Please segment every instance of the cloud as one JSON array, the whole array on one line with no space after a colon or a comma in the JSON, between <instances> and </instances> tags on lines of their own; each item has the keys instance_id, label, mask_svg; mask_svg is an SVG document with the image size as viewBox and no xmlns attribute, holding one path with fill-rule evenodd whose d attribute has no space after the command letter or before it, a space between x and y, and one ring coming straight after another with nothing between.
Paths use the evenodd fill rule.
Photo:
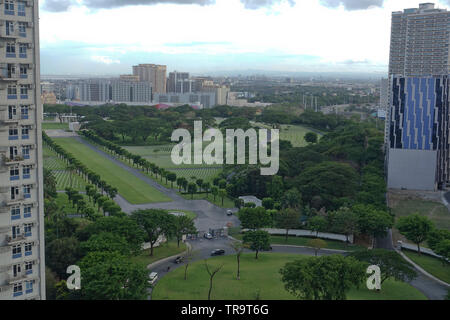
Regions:
<instances>
[{"instance_id":1,"label":"cloud","mask_svg":"<svg viewBox=\"0 0 450 320\"><path fill-rule=\"evenodd\" d=\"M362 10L367 9L373 7L381 7L383 6L384 0L320 0L320 3L326 7L335 8L340 7L338 6L343 5L345 9L350 11L353 10Z\"/></svg>"},{"instance_id":2,"label":"cloud","mask_svg":"<svg viewBox=\"0 0 450 320\"><path fill-rule=\"evenodd\" d=\"M284 2L287 2L292 6L296 5L294 0L241 0L241 1L244 5L246 9L253 9L251 10L258 9L264 7L270 7L276 4Z\"/></svg>"},{"instance_id":3,"label":"cloud","mask_svg":"<svg viewBox=\"0 0 450 320\"><path fill-rule=\"evenodd\" d=\"M73 5L77 4L77 1L73 0L46 0L43 4L43 9L50 12L61 12L66 11Z\"/></svg>"},{"instance_id":4,"label":"cloud","mask_svg":"<svg viewBox=\"0 0 450 320\"><path fill-rule=\"evenodd\" d=\"M77 5L77 6L81 5L91 9L109 9L128 6L139 5L175 4L184 5L197 5L204 6L216 4L216 0L46 0L43 5L44 10L52 12L58 12L67 11L72 6ZM244 4L244 8L253 10L265 7L270 7L276 4L286 2L292 6L296 4L294 0L239 0Z\"/></svg>"},{"instance_id":5,"label":"cloud","mask_svg":"<svg viewBox=\"0 0 450 320\"><path fill-rule=\"evenodd\" d=\"M103 56L93 56L92 55L91 60L105 64L109 65L112 64L120 64L120 60L115 60L109 57Z\"/></svg>"},{"instance_id":6,"label":"cloud","mask_svg":"<svg viewBox=\"0 0 450 320\"><path fill-rule=\"evenodd\" d=\"M87 8L102 9L100 8L106 9L136 5L146 5L167 4L183 4L188 5L192 4L204 6L205 5L210 5L215 3L215 0L85 0L82 2Z\"/></svg>"}]
</instances>

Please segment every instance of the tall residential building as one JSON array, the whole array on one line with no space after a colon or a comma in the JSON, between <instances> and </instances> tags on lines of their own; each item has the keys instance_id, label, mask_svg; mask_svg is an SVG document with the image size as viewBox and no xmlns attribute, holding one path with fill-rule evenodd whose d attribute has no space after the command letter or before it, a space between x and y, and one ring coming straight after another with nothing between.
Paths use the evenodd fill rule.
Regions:
<instances>
[{"instance_id":1,"label":"tall residential building","mask_svg":"<svg viewBox=\"0 0 450 320\"><path fill-rule=\"evenodd\" d=\"M392 17L391 46L389 72L389 106L386 124L388 132L387 147L387 179L389 188L399 188L418 190L437 190L445 186L449 179L449 77L449 49L450 31L448 27L450 20L449 11L441 9L435 9L434 4L424 3L413 9L406 9L402 12L393 12Z\"/></svg>"},{"instance_id":2,"label":"tall residential building","mask_svg":"<svg viewBox=\"0 0 450 320\"><path fill-rule=\"evenodd\" d=\"M152 99L152 89L150 83L146 82L138 82L130 81L116 80L111 82L111 96L113 102L132 102L147 103L151 103Z\"/></svg>"},{"instance_id":3,"label":"tall residential building","mask_svg":"<svg viewBox=\"0 0 450 320\"><path fill-rule=\"evenodd\" d=\"M140 81L151 82L152 86L153 93L163 94L166 93L166 86L167 82L166 78L166 72L167 68L165 65L145 64L141 64L137 66L133 66L133 75L139 76Z\"/></svg>"},{"instance_id":4,"label":"tall residential building","mask_svg":"<svg viewBox=\"0 0 450 320\"><path fill-rule=\"evenodd\" d=\"M43 112L40 95L40 69L38 0L28 1L5 0L0 2L0 149L0 300L8 299L45 299L44 211L43 204L43 176L41 123Z\"/></svg>"},{"instance_id":5,"label":"tall residential building","mask_svg":"<svg viewBox=\"0 0 450 320\"><path fill-rule=\"evenodd\" d=\"M189 93L193 92L194 86L194 81L190 79L189 74L190 73L185 72L181 72L173 71L175 72L170 72L169 75L167 82L167 92L170 93Z\"/></svg>"}]
</instances>

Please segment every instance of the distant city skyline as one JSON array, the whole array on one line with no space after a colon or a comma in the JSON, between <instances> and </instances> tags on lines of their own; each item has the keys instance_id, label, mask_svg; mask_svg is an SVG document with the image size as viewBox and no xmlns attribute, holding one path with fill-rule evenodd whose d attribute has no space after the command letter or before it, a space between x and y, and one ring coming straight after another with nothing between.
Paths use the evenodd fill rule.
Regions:
<instances>
[{"instance_id":1,"label":"distant city skyline","mask_svg":"<svg viewBox=\"0 0 450 320\"><path fill-rule=\"evenodd\" d=\"M147 63L167 65L167 71L183 71L195 74L205 74L217 72L257 70L271 72L347 72L374 74L388 73L391 12L406 9L427 1L403 0L310 0L306 1L284 0L138 0L131 1L69 0L41 0L40 5L41 68L42 75L67 75L71 74L114 75L128 73L132 65ZM439 8L447 8L450 1L433 1ZM139 5L127 5L131 2Z\"/></svg>"}]
</instances>

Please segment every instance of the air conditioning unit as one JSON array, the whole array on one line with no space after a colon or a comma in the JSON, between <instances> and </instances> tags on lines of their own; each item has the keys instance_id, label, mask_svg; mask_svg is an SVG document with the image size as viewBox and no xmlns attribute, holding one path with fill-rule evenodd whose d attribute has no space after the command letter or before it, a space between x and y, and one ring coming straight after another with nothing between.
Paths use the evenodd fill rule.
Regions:
<instances>
[{"instance_id":1,"label":"air conditioning unit","mask_svg":"<svg viewBox=\"0 0 450 320\"><path fill-rule=\"evenodd\" d=\"M34 24L33 22L28 22L28 26L29 28L33 28Z\"/></svg>"}]
</instances>

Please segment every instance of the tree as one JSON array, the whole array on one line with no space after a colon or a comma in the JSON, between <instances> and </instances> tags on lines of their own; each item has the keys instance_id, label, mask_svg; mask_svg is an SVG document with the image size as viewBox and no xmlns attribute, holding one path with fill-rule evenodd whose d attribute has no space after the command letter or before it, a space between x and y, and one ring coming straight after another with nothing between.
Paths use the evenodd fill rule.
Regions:
<instances>
[{"instance_id":1,"label":"tree","mask_svg":"<svg viewBox=\"0 0 450 320\"><path fill-rule=\"evenodd\" d=\"M222 202L221 201L222 205L223 207L224 199L226 197L227 193L225 189L219 189L218 194L221 198Z\"/></svg>"},{"instance_id":2,"label":"tree","mask_svg":"<svg viewBox=\"0 0 450 320\"><path fill-rule=\"evenodd\" d=\"M164 236L165 230L169 226L167 225L170 220L170 216L166 211L158 209L148 209L146 210L139 210L132 212L131 216L146 233L150 244L150 256L153 256L154 245L163 234Z\"/></svg>"},{"instance_id":3,"label":"tree","mask_svg":"<svg viewBox=\"0 0 450 320\"><path fill-rule=\"evenodd\" d=\"M312 132L309 132L305 134L304 139L307 142L312 144L317 143L318 139L318 135L316 133Z\"/></svg>"},{"instance_id":4,"label":"tree","mask_svg":"<svg viewBox=\"0 0 450 320\"><path fill-rule=\"evenodd\" d=\"M270 210L273 209L274 205L274 200L272 198L268 197L262 199L262 205L266 210Z\"/></svg>"},{"instance_id":5,"label":"tree","mask_svg":"<svg viewBox=\"0 0 450 320\"><path fill-rule=\"evenodd\" d=\"M412 215L404 217L399 218L397 224L397 228L400 232L403 235L409 240L416 244L418 248L418 253L421 254L420 248L420 244L426 240L429 234L433 228L433 224L431 220L424 216L422 216L416 213Z\"/></svg>"},{"instance_id":6,"label":"tree","mask_svg":"<svg viewBox=\"0 0 450 320\"><path fill-rule=\"evenodd\" d=\"M318 237L318 233L321 232L325 231L328 223L327 224L327 220L323 217L318 215L313 217L308 220L308 226L311 230L316 232L316 237Z\"/></svg>"},{"instance_id":7,"label":"tree","mask_svg":"<svg viewBox=\"0 0 450 320\"><path fill-rule=\"evenodd\" d=\"M272 222L271 217L266 211L263 207L252 208L248 208L244 207L238 212L238 216L240 221L243 228L252 229L252 230L270 226Z\"/></svg>"},{"instance_id":8,"label":"tree","mask_svg":"<svg viewBox=\"0 0 450 320\"><path fill-rule=\"evenodd\" d=\"M365 263L359 261L352 257L344 257L340 255L330 255L332 256L312 257L287 263L280 271L284 285L287 291L301 299L308 300L345 300L347 292L353 287L357 287L363 283L366 275Z\"/></svg>"},{"instance_id":9,"label":"tree","mask_svg":"<svg viewBox=\"0 0 450 320\"><path fill-rule=\"evenodd\" d=\"M45 199L56 198L57 196L57 189L56 191L57 183L56 179L54 176L51 170L47 168L44 168L43 172L44 176L44 197Z\"/></svg>"},{"instance_id":10,"label":"tree","mask_svg":"<svg viewBox=\"0 0 450 320\"><path fill-rule=\"evenodd\" d=\"M209 268L206 258L205 260L205 267L210 277L210 281L209 282L210 284L208 294L208 300L211 300L211 294L213 286L213 279L216 274L220 271L223 266L223 264L222 264L218 267L211 271Z\"/></svg>"},{"instance_id":11,"label":"tree","mask_svg":"<svg viewBox=\"0 0 450 320\"><path fill-rule=\"evenodd\" d=\"M258 259L258 255L259 251L265 250L269 250L270 248L270 235L268 232L260 230L256 230L258 231L249 231L244 234L243 241L250 249L256 252L255 257L255 259Z\"/></svg>"},{"instance_id":12,"label":"tree","mask_svg":"<svg viewBox=\"0 0 450 320\"><path fill-rule=\"evenodd\" d=\"M110 232L100 232L102 233L92 235L88 241L82 243L81 247L85 252L85 253L97 251L100 252L111 252L115 251L125 256L131 256L133 248L128 243L124 237L118 234L114 234Z\"/></svg>"},{"instance_id":13,"label":"tree","mask_svg":"<svg viewBox=\"0 0 450 320\"><path fill-rule=\"evenodd\" d=\"M187 280L187 271L191 261L192 261L193 255L192 247L191 246L187 246L187 249L184 257L185 265L184 276L184 280Z\"/></svg>"},{"instance_id":14,"label":"tree","mask_svg":"<svg viewBox=\"0 0 450 320\"><path fill-rule=\"evenodd\" d=\"M450 230L432 228L434 229L429 233L429 234L427 238L427 243L432 250L435 251L437 246L441 241L446 240L450 240Z\"/></svg>"},{"instance_id":15,"label":"tree","mask_svg":"<svg viewBox=\"0 0 450 320\"><path fill-rule=\"evenodd\" d=\"M334 221L336 225L335 227L338 231L346 236L346 243L349 244L349 236L357 233L359 229L358 220L358 216L355 212L350 209L346 207L341 207L336 213Z\"/></svg>"},{"instance_id":16,"label":"tree","mask_svg":"<svg viewBox=\"0 0 450 320\"><path fill-rule=\"evenodd\" d=\"M214 202L216 199L216 197L218 194L219 189L215 186L214 185L211 189L211 193L212 193L214 197Z\"/></svg>"},{"instance_id":17,"label":"tree","mask_svg":"<svg viewBox=\"0 0 450 320\"><path fill-rule=\"evenodd\" d=\"M442 261L443 265L444 265L449 262L450 258L450 239L446 239L444 240L443 240L436 246L435 253L442 256Z\"/></svg>"},{"instance_id":18,"label":"tree","mask_svg":"<svg viewBox=\"0 0 450 320\"><path fill-rule=\"evenodd\" d=\"M173 228L174 234L177 240L177 244L179 248L180 242L183 236L184 235L197 233L197 230L192 219L184 215L179 215L181 216L175 216L174 219L173 223Z\"/></svg>"},{"instance_id":19,"label":"tree","mask_svg":"<svg viewBox=\"0 0 450 320\"><path fill-rule=\"evenodd\" d=\"M198 179L197 178L196 183L200 191L202 190L203 182L204 182L203 179Z\"/></svg>"},{"instance_id":20,"label":"tree","mask_svg":"<svg viewBox=\"0 0 450 320\"><path fill-rule=\"evenodd\" d=\"M56 239L47 244L45 252L46 254L46 265L53 271L57 274L59 278L66 278L66 270L68 266L72 265L77 263L82 256L82 254L79 241L74 237L61 237L63 238Z\"/></svg>"},{"instance_id":21,"label":"tree","mask_svg":"<svg viewBox=\"0 0 450 320\"><path fill-rule=\"evenodd\" d=\"M191 195L191 201L193 198L193 194L197 192L197 185L194 183L189 183L188 186L188 191Z\"/></svg>"},{"instance_id":22,"label":"tree","mask_svg":"<svg viewBox=\"0 0 450 320\"><path fill-rule=\"evenodd\" d=\"M352 209L358 216L358 227L360 232L364 234L372 236L372 243L376 237L383 237L387 234L387 230L393 226L394 218L387 212L383 210L378 209L372 205L357 204L352 207Z\"/></svg>"},{"instance_id":23,"label":"tree","mask_svg":"<svg viewBox=\"0 0 450 320\"><path fill-rule=\"evenodd\" d=\"M211 186L210 182L203 182L202 186L203 190L207 193L207 199L210 191Z\"/></svg>"},{"instance_id":24,"label":"tree","mask_svg":"<svg viewBox=\"0 0 450 320\"><path fill-rule=\"evenodd\" d=\"M302 203L302 197L300 193L297 188L292 188L285 192L281 199L281 203L283 208L292 208L296 209L301 207Z\"/></svg>"},{"instance_id":25,"label":"tree","mask_svg":"<svg viewBox=\"0 0 450 320\"><path fill-rule=\"evenodd\" d=\"M167 178L171 183L171 188L173 188L173 182L175 182L177 178L177 175L175 173L171 172L169 174L168 172Z\"/></svg>"},{"instance_id":26,"label":"tree","mask_svg":"<svg viewBox=\"0 0 450 320\"><path fill-rule=\"evenodd\" d=\"M84 299L91 300L143 300L147 298L148 278L148 271L145 266L137 263L132 263L128 257L121 255L114 250L113 252L91 252L82 259L79 265L82 271L83 283L80 291Z\"/></svg>"},{"instance_id":27,"label":"tree","mask_svg":"<svg viewBox=\"0 0 450 320\"><path fill-rule=\"evenodd\" d=\"M312 239L308 241L308 246L314 248L315 252L315 256L317 256L318 251L323 248L327 245L325 241L317 238L318 239Z\"/></svg>"},{"instance_id":28,"label":"tree","mask_svg":"<svg viewBox=\"0 0 450 320\"><path fill-rule=\"evenodd\" d=\"M290 229L294 229L298 226L300 217L300 213L297 211L293 209L287 208L289 209L284 209L276 213L274 217L276 227L287 230L286 231L285 236L285 240L287 243L288 239L288 234Z\"/></svg>"},{"instance_id":29,"label":"tree","mask_svg":"<svg viewBox=\"0 0 450 320\"><path fill-rule=\"evenodd\" d=\"M246 247L246 245L239 241L233 241L230 245L235 252L236 253L237 265L237 280L240 280L240 259L241 255Z\"/></svg>"}]
</instances>

